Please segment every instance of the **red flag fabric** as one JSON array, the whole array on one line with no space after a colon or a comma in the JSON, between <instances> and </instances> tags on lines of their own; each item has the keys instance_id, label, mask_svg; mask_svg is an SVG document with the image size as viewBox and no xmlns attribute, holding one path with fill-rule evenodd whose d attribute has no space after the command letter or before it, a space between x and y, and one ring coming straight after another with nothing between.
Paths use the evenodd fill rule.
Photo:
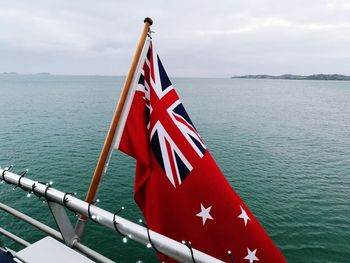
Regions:
<instances>
[{"instance_id":1,"label":"red flag fabric","mask_svg":"<svg viewBox=\"0 0 350 263\"><path fill-rule=\"evenodd\" d=\"M272 241L254 216L228 183L204 144L187 113L168 77L160 60L151 42L137 86L131 92L129 97L130 105L123 110L124 122L115 146L122 151L136 159L135 194L135 200L145 216L149 228L162 234L179 241L191 242L193 247L226 262L243 262L247 263L266 262L285 262L284 257Z\"/></svg>"}]
</instances>

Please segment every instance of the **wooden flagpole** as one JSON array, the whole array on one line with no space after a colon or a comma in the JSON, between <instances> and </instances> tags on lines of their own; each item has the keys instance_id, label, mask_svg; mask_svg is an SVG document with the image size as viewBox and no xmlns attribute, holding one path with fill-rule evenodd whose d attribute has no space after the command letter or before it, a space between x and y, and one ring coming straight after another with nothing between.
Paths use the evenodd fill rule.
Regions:
<instances>
[{"instance_id":1,"label":"wooden flagpole","mask_svg":"<svg viewBox=\"0 0 350 263\"><path fill-rule=\"evenodd\" d=\"M144 44L151 25L153 24L153 20L147 16L144 20L144 27L136 50L127 76L117 105L103 146L87 193L85 200L88 203L93 203L96 196L97 190L101 180L106 163L108 160L108 156L111 149L113 140L120 117L131 85ZM83 232L84 228L81 224L87 221L87 217L82 215L81 215L77 224L76 229L78 235L80 236Z\"/></svg>"}]
</instances>

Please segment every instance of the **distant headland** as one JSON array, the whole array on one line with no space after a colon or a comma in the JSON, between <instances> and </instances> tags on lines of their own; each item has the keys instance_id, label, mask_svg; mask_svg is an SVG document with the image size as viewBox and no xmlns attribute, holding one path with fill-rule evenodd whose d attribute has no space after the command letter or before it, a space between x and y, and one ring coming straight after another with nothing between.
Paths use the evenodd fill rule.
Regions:
<instances>
[{"instance_id":1,"label":"distant headland","mask_svg":"<svg viewBox=\"0 0 350 263\"><path fill-rule=\"evenodd\" d=\"M295 80L335 80L350 81L350 76L338 74L321 74L305 75L301 75L286 74L282 75L275 76L271 75L253 75L233 76L232 78L254 79L276 79Z\"/></svg>"}]
</instances>

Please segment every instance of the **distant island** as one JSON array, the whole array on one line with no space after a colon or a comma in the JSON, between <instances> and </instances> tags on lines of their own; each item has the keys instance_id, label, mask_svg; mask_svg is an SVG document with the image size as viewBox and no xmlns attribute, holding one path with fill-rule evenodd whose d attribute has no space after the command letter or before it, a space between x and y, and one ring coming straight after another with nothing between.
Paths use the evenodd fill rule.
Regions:
<instances>
[{"instance_id":1,"label":"distant island","mask_svg":"<svg viewBox=\"0 0 350 263\"><path fill-rule=\"evenodd\" d=\"M15 72L4 72L1 74L6 75L17 75L17 73Z\"/></svg>"},{"instance_id":2,"label":"distant island","mask_svg":"<svg viewBox=\"0 0 350 263\"><path fill-rule=\"evenodd\" d=\"M274 75L250 75L238 76L234 76L231 78L251 79L276 79L295 80L335 80L350 81L350 76L338 74L317 74L302 76L304 75L283 74L285 75L272 76Z\"/></svg>"},{"instance_id":3,"label":"distant island","mask_svg":"<svg viewBox=\"0 0 350 263\"><path fill-rule=\"evenodd\" d=\"M47 72L40 72L38 73L34 74L36 75L51 75L51 73Z\"/></svg>"},{"instance_id":4,"label":"distant island","mask_svg":"<svg viewBox=\"0 0 350 263\"><path fill-rule=\"evenodd\" d=\"M27 73L29 74L24 73L10 72L2 72L3 75L51 75L51 73L47 72L31 73L33 74Z\"/></svg>"}]
</instances>

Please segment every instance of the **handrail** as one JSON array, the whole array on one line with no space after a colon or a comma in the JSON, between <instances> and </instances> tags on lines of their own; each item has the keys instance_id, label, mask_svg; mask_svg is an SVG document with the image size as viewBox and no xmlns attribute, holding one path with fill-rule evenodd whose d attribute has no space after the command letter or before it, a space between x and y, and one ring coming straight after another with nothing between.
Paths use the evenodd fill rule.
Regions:
<instances>
[{"instance_id":1,"label":"handrail","mask_svg":"<svg viewBox=\"0 0 350 263\"><path fill-rule=\"evenodd\" d=\"M96 206L83 201L69 194L65 193L46 185L16 174L0 168L0 180L2 180L9 184L17 186L23 190L28 192L32 192L37 195L45 198L51 202L54 202L64 206L73 211L90 217L96 222L109 228L113 229L129 238L147 246L153 246L153 248L161 253L181 262L187 262L192 263L194 258L196 263L205 262L218 263L222 261L193 248L187 244L184 244L130 221L123 218L115 214L111 213Z\"/></svg>"},{"instance_id":2,"label":"handrail","mask_svg":"<svg viewBox=\"0 0 350 263\"><path fill-rule=\"evenodd\" d=\"M2 203L0 203L0 210L1 210L33 226L59 241L64 242L63 238L60 232L52 228L33 218L13 208ZM97 262L102 263L112 263L115 262L88 247L78 242L75 242L72 247L74 249L84 254L91 259ZM20 243L17 239L12 238L13 236L6 235L6 234L2 232L0 227L0 233L15 241L16 242L26 246L29 244Z\"/></svg>"},{"instance_id":3,"label":"handrail","mask_svg":"<svg viewBox=\"0 0 350 263\"><path fill-rule=\"evenodd\" d=\"M30 243L23 239L4 229L0 227L0 234L7 237L8 238L12 240L21 245L26 247L31 245Z\"/></svg>"}]
</instances>

